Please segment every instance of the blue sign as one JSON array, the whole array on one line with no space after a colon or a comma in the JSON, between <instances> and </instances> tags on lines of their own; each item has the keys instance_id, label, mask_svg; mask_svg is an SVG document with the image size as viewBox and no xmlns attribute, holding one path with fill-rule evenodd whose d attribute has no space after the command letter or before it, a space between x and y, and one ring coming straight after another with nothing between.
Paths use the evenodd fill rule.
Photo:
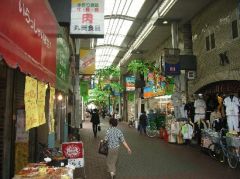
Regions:
<instances>
[{"instance_id":1,"label":"blue sign","mask_svg":"<svg viewBox=\"0 0 240 179\"><path fill-rule=\"evenodd\" d=\"M180 63L173 64L165 63L165 67L164 65L165 69L165 75L173 76L176 75L180 75Z\"/></svg>"}]
</instances>

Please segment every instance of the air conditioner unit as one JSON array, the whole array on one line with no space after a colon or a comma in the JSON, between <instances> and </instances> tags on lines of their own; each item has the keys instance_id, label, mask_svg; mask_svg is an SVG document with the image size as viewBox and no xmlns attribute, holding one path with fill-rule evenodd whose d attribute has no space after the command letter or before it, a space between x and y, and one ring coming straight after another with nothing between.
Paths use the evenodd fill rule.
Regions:
<instances>
[{"instance_id":1,"label":"air conditioner unit","mask_svg":"<svg viewBox=\"0 0 240 179\"><path fill-rule=\"evenodd\" d=\"M195 79L196 77L196 71L188 71L187 76L188 79L191 80Z\"/></svg>"}]
</instances>

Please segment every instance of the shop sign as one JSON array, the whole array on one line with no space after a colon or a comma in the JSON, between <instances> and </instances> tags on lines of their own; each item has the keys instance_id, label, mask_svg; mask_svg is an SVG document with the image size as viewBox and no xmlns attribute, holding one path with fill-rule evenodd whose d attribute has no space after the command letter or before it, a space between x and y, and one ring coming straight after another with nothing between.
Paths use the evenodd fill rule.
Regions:
<instances>
[{"instance_id":1,"label":"shop sign","mask_svg":"<svg viewBox=\"0 0 240 179\"><path fill-rule=\"evenodd\" d=\"M136 80L134 76L128 76L130 77L126 77L126 91L135 91L135 80Z\"/></svg>"},{"instance_id":2,"label":"shop sign","mask_svg":"<svg viewBox=\"0 0 240 179\"><path fill-rule=\"evenodd\" d=\"M63 156L67 158L74 159L78 158L82 158L84 157L83 148L83 143L81 142L67 142L62 144L62 148Z\"/></svg>"},{"instance_id":3,"label":"shop sign","mask_svg":"<svg viewBox=\"0 0 240 179\"><path fill-rule=\"evenodd\" d=\"M94 74L95 72L95 50L93 50L87 49L89 50L84 49L80 49L80 74L85 75Z\"/></svg>"},{"instance_id":4,"label":"shop sign","mask_svg":"<svg viewBox=\"0 0 240 179\"><path fill-rule=\"evenodd\" d=\"M65 39L60 37L61 38L57 38L57 62L56 77L57 75L56 84L56 88L61 90L67 93L68 92L69 82L69 62L70 54L69 47Z\"/></svg>"},{"instance_id":5,"label":"shop sign","mask_svg":"<svg viewBox=\"0 0 240 179\"><path fill-rule=\"evenodd\" d=\"M180 58L179 53L180 55L180 50L178 49L165 48L163 51L163 55L164 69L165 75L173 76L176 75L180 75Z\"/></svg>"},{"instance_id":6,"label":"shop sign","mask_svg":"<svg viewBox=\"0 0 240 179\"><path fill-rule=\"evenodd\" d=\"M174 86L174 78L172 77L166 77L161 75L157 75L153 76L153 73L150 73L148 76L149 81L148 79L147 85L148 86L144 87L144 98L149 98L153 97L166 95L173 94Z\"/></svg>"},{"instance_id":7,"label":"shop sign","mask_svg":"<svg viewBox=\"0 0 240 179\"><path fill-rule=\"evenodd\" d=\"M72 0L71 7L71 15L70 30L70 34L77 35L104 35L104 0L84 0L86 1L78 0Z\"/></svg>"},{"instance_id":8,"label":"shop sign","mask_svg":"<svg viewBox=\"0 0 240 179\"><path fill-rule=\"evenodd\" d=\"M80 95L83 96L88 96L89 85L89 81L80 81Z\"/></svg>"},{"instance_id":9,"label":"shop sign","mask_svg":"<svg viewBox=\"0 0 240 179\"><path fill-rule=\"evenodd\" d=\"M1 0L0 3L1 10L0 11L0 15L2 18L0 20L0 52L7 64L13 68L19 67L21 71L25 73L30 74L42 81L46 81L55 84L56 78L56 45L57 23L55 18L48 5L47 1L35 1L31 0L27 1L21 0Z\"/></svg>"}]
</instances>

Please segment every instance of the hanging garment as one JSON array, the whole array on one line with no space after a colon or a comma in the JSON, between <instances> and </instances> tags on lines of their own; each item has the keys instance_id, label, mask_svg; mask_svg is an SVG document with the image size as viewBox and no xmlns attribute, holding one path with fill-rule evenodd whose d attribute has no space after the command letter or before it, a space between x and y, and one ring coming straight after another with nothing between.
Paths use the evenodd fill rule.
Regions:
<instances>
[{"instance_id":1,"label":"hanging garment","mask_svg":"<svg viewBox=\"0 0 240 179\"><path fill-rule=\"evenodd\" d=\"M194 122L196 122L200 120L201 119L205 119L206 105L205 101L202 99L197 99L197 101L196 99L194 103L195 111Z\"/></svg>"},{"instance_id":2,"label":"hanging garment","mask_svg":"<svg viewBox=\"0 0 240 179\"><path fill-rule=\"evenodd\" d=\"M183 138L184 139L192 139L193 133L193 127L189 124L184 124L182 127L181 134L182 132Z\"/></svg>"},{"instance_id":3,"label":"hanging garment","mask_svg":"<svg viewBox=\"0 0 240 179\"><path fill-rule=\"evenodd\" d=\"M238 132L239 131L238 122L239 124L238 116L239 108L238 110L239 105L240 107L239 100L236 96L229 96L224 99L223 103L226 107L226 112L227 118L228 128L230 132L234 130Z\"/></svg>"}]
</instances>

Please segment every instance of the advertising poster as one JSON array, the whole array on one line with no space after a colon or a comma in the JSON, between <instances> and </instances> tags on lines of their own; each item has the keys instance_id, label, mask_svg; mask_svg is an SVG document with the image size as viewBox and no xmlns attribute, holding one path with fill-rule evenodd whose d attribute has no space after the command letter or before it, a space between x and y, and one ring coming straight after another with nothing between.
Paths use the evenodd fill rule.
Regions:
<instances>
[{"instance_id":1,"label":"advertising poster","mask_svg":"<svg viewBox=\"0 0 240 179\"><path fill-rule=\"evenodd\" d=\"M126 77L126 91L135 91L135 77L131 76L132 77Z\"/></svg>"},{"instance_id":2,"label":"advertising poster","mask_svg":"<svg viewBox=\"0 0 240 179\"><path fill-rule=\"evenodd\" d=\"M19 142L26 142L27 144L29 137L29 132L27 131L25 131L25 112L22 108L21 110L17 110L17 114L16 129L16 140L14 141Z\"/></svg>"},{"instance_id":3,"label":"advertising poster","mask_svg":"<svg viewBox=\"0 0 240 179\"><path fill-rule=\"evenodd\" d=\"M80 74L87 75L96 73L95 72L95 50L93 50L87 49L89 50L84 49L80 49Z\"/></svg>"},{"instance_id":4,"label":"advertising poster","mask_svg":"<svg viewBox=\"0 0 240 179\"><path fill-rule=\"evenodd\" d=\"M25 130L28 130L35 127L39 126L39 119L37 101L37 80L34 79L30 77L26 76L25 87L24 99L25 105L25 109L26 121Z\"/></svg>"},{"instance_id":5,"label":"advertising poster","mask_svg":"<svg viewBox=\"0 0 240 179\"><path fill-rule=\"evenodd\" d=\"M38 113L39 119L38 117L39 121L39 125L45 124L46 123L45 110L45 102L46 88L47 88L45 84L39 81L38 80L38 85L37 92L38 94L37 99Z\"/></svg>"},{"instance_id":6,"label":"advertising poster","mask_svg":"<svg viewBox=\"0 0 240 179\"><path fill-rule=\"evenodd\" d=\"M54 123L55 123L54 116L54 103L55 93L55 89L52 87L50 87L50 93L49 108L49 113L50 117L49 124L49 133L53 133L55 132L55 128Z\"/></svg>"},{"instance_id":7,"label":"advertising poster","mask_svg":"<svg viewBox=\"0 0 240 179\"><path fill-rule=\"evenodd\" d=\"M71 3L71 13L70 32L71 34L80 35L104 35L104 0L72 0Z\"/></svg>"}]
</instances>

